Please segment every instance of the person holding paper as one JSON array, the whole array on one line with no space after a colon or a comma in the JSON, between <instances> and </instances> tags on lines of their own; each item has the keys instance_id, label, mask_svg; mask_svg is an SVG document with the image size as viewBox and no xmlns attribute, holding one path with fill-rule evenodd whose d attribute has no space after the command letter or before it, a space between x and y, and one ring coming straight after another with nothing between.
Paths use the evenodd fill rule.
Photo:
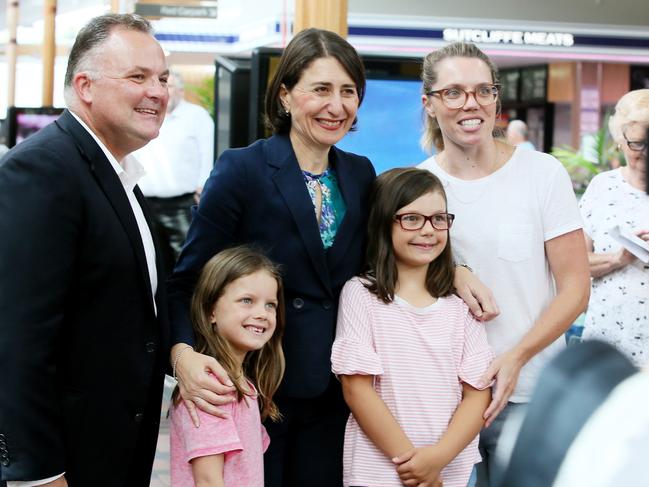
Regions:
<instances>
[{"instance_id":1,"label":"person holding paper","mask_svg":"<svg viewBox=\"0 0 649 487\"><path fill-rule=\"evenodd\" d=\"M642 246L649 250L649 198L645 189L647 148L646 132L649 125L649 88L629 92L618 101L614 114L609 120L609 129L613 138L624 155L626 162L625 166L601 173L593 178L579 204L583 219L592 281L592 290L585 322L583 339L599 339L611 343L624 353L638 366L645 366L649 361L649 263L643 261ZM644 241L635 246L625 236L635 235Z\"/></svg>"}]
</instances>

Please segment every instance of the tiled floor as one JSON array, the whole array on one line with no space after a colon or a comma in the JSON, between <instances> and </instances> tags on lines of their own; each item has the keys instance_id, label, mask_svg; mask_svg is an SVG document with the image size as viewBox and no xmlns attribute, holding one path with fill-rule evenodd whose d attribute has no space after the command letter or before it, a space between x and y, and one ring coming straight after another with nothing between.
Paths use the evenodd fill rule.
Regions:
<instances>
[{"instance_id":1,"label":"tiled floor","mask_svg":"<svg viewBox=\"0 0 649 487\"><path fill-rule=\"evenodd\" d=\"M151 480L150 487L170 487L169 456L170 447L169 442L169 425L167 415L171 393L175 384L172 378L166 377L161 415L161 424Z\"/></svg>"}]
</instances>

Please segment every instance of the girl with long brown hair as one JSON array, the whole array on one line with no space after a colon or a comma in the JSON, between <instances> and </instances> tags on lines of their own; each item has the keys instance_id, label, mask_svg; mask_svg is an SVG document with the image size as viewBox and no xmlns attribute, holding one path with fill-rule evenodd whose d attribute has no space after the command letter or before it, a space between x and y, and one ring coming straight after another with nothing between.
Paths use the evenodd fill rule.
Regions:
<instances>
[{"instance_id":1,"label":"girl with long brown hair","mask_svg":"<svg viewBox=\"0 0 649 487\"><path fill-rule=\"evenodd\" d=\"M426 486L465 487L474 464L479 461L477 436L483 423L482 416L490 400L490 384L478 384L493 357L483 326L477 322L464 302L453 294L454 267L448 234L455 216L447 212L446 195L438 178L427 171L410 168L391 170L380 175L375 182L368 225L367 269L363 275L347 282L341 293L336 337L332 353L332 369L340 378L345 399L353 414L348 420L345 438L343 485L348 486Z\"/></svg>"},{"instance_id":2,"label":"girl with long brown hair","mask_svg":"<svg viewBox=\"0 0 649 487\"><path fill-rule=\"evenodd\" d=\"M235 389L236 400L224 406L227 417L221 418L199 411L200 426L196 428L176 389L171 413L171 481L174 486L192 486L203 481L207 485L231 487L244 485L252 487L263 486L263 453L270 442L261 421L267 418L278 420L280 415L272 397L278 388L284 372L284 358L281 345L284 328L284 308L282 283L278 267L263 255L245 246L241 246L222 251L207 262L201 274L192 299L191 313L196 341L196 351L213 357L219 361L226 371Z\"/></svg>"}]
</instances>

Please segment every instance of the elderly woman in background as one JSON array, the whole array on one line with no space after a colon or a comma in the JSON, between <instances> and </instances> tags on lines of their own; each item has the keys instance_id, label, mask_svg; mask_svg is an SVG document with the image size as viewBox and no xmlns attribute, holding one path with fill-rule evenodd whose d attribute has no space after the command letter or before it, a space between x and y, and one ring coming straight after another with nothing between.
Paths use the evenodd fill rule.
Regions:
<instances>
[{"instance_id":1,"label":"elderly woman in background","mask_svg":"<svg viewBox=\"0 0 649 487\"><path fill-rule=\"evenodd\" d=\"M339 294L344 283L361 270L365 247L368 192L376 174L369 160L334 147L356 123L356 115L365 91L364 65L354 48L336 33L312 28L298 33L286 48L266 95L266 118L274 135L242 149L227 150L220 156L205 186L181 256L169 283L170 307L174 348L171 357L179 378L181 394L190 411L196 406L209 413L219 414L213 404L223 403L229 391L208 375L208 371L227 383L217 362L188 348L193 342L189 317L190 297L201 268L216 252L237 244L253 244L282 267L286 302L286 330L283 344L286 360L285 378L275 399L284 420L266 424L272 443L265 455L265 487L295 486L330 487L342 484L342 455L344 431L349 412L344 402L339 382L331 374L330 356L335 330Z\"/></svg>"},{"instance_id":2,"label":"elderly woman in background","mask_svg":"<svg viewBox=\"0 0 649 487\"><path fill-rule=\"evenodd\" d=\"M649 242L649 197L646 193L647 128L649 128L649 88L628 92L617 103L614 115L609 119L609 131L625 156L626 166L601 173L593 178L579 204L583 219L592 281L592 290L585 322L583 339L600 339L609 342L625 353L638 367L649 363L649 264L644 263L623 247L610 233L616 226Z\"/></svg>"}]
</instances>

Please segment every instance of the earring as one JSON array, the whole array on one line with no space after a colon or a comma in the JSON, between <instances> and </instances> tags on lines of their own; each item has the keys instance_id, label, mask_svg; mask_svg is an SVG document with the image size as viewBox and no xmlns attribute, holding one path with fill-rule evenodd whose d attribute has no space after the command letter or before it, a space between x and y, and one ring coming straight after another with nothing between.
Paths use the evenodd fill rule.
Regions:
<instances>
[{"instance_id":1,"label":"earring","mask_svg":"<svg viewBox=\"0 0 649 487\"><path fill-rule=\"evenodd\" d=\"M285 114L286 116L290 116L290 110L289 108L285 108Z\"/></svg>"}]
</instances>

